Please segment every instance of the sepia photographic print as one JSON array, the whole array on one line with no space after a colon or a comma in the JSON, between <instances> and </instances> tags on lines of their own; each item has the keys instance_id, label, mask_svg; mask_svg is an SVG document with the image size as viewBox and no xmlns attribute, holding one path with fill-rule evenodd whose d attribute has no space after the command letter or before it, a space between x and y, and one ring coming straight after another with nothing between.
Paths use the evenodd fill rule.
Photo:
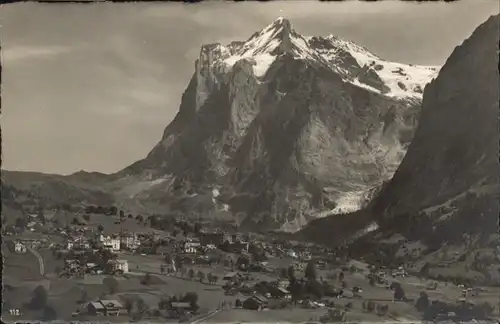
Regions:
<instances>
[{"instance_id":1,"label":"sepia photographic print","mask_svg":"<svg viewBox=\"0 0 500 324\"><path fill-rule=\"evenodd\" d=\"M16 2L0 4L2 165L1 170L2 298L2 323L494 323L500 322L499 159L499 1L493 0L434 1L212 1L195 2Z\"/></svg>"}]
</instances>

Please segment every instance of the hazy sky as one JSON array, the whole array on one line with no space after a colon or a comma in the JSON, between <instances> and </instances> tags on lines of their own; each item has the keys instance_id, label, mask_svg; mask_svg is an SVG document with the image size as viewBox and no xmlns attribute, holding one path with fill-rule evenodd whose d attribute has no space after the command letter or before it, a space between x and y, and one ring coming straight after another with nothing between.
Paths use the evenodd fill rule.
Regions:
<instances>
[{"instance_id":1,"label":"hazy sky","mask_svg":"<svg viewBox=\"0 0 500 324\"><path fill-rule=\"evenodd\" d=\"M497 0L464 0L457 3L438 3L420 4L386 1L374 3L353 2L329 3L292 1L264 3L209 2L193 5L169 3L159 4L138 3L54 4L18 3L0 6L0 15L3 74L2 109L3 169L25 170L67 174L80 170L114 172L145 156L159 140L165 127L177 112L182 93L194 70L194 62L203 43L244 40L280 16L289 18L297 32L307 36L333 34L353 41L368 48L385 59L416 64L441 65L455 47L468 37L477 26L499 10Z\"/></svg>"}]
</instances>

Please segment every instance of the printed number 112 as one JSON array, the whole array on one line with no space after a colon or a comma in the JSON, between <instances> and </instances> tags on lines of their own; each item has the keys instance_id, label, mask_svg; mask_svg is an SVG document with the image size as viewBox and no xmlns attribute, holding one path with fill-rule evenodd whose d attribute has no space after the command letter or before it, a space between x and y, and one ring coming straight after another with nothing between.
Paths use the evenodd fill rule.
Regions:
<instances>
[{"instance_id":1,"label":"printed number 112","mask_svg":"<svg viewBox=\"0 0 500 324\"><path fill-rule=\"evenodd\" d=\"M9 311L11 315L18 316L20 315L20 313L19 309L10 309Z\"/></svg>"}]
</instances>

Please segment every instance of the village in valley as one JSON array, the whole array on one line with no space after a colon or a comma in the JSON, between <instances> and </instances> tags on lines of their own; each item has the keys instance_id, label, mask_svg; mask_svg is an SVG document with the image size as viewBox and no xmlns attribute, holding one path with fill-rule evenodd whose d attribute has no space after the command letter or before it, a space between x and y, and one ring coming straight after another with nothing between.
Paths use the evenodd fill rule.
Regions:
<instances>
[{"instance_id":1,"label":"village in valley","mask_svg":"<svg viewBox=\"0 0 500 324\"><path fill-rule=\"evenodd\" d=\"M497 313L498 287L485 287L448 280L432 280L420 272L412 272L406 264L395 265L371 264L367 261L351 259L345 251L292 240L277 233L241 233L234 224L188 218L133 215L113 207L89 206L81 210L38 210L3 227L4 283L2 315L5 322L41 318L45 320L127 322L136 321L159 322L251 322L282 321L297 322L386 321L412 321L424 319L452 319L466 315L476 319L488 319Z\"/></svg>"}]
</instances>

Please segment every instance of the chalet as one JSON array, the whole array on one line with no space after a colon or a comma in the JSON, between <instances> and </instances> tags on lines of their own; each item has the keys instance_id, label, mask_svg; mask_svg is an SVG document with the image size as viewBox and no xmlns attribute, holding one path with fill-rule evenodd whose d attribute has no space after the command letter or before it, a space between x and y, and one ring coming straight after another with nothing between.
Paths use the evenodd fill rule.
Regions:
<instances>
[{"instance_id":1,"label":"chalet","mask_svg":"<svg viewBox=\"0 0 500 324\"><path fill-rule=\"evenodd\" d=\"M105 316L106 314L106 310L104 306L99 302L89 302L87 307L87 311L89 315L100 316Z\"/></svg>"},{"instance_id":2,"label":"chalet","mask_svg":"<svg viewBox=\"0 0 500 324\"><path fill-rule=\"evenodd\" d=\"M64 268L66 269L73 270L77 270L79 267L79 261L75 259L67 259L65 260L64 261Z\"/></svg>"},{"instance_id":3,"label":"chalet","mask_svg":"<svg viewBox=\"0 0 500 324\"><path fill-rule=\"evenodd\" d=\"M229 272L224 275L223 280L230 281L235 280L241 278L241 275L239 273L235 272Z\"/></svg>"},{"instance_id":4,"label":"chalet","mask_svg":"<svg viewBox=\"0 0 500 324\"><path fill-rule=\"evenodd\" d=\"M131 250L135 250L139 247L141 243L139 239L138 238L137 234L133 233L122 233L120 236L120 247L124 249Z\"/></svg>"},{"instance_id":5,"label":"chalet","mask_svg":"<svg viewBox=\"0 0 500 324\"><path fill-rule=\"evenodd\" d=\"M184 253L191 254L196 254L201 246L200 242L194 241L186 241L184 244Z\"/></svg>"},{"instance_id":6,"label":"chalet","mask_svg":"<svg viewBox=\"0 0 500 324\"><path fill-rule=\"evenodd\" d=\"M82 238L81 236L76 238L68 240L66 245L66 249L69 250L83 250L90 249L91 247L90 243L83 237Z\"/></svg>"},{"instance_id":7,"label":"chalet","mask_svg":"<svg viewBox=\"0 0 500 324\"><path fill-rule=\"evenodd\" d=\"M280 287L278 287L272 291L271 295L276 298L284 299L289 300L291 299L291 295L289 291L287 289Z\"/></svg>"},{"instance_id":8,"label":"chalet","mask_svg":"<svg viewBox=\"0 0 500 324\"><path fill-rule=\"evenodd\" d=\"M12 243L12 250L16 253L26 253L27 250L25 245L20 241L17 241L17 240Z\"/></svg>"},{"instance_id":9,"label":"chalet","mask_svg":"<svg viewBox=\"0 0 500 324\"><path fill-rule=\"evenodd\" d=\"M248 252L249 247L249 243L247 242L242 242L236 241L238 242L233 242L231 245L231 250L241 252Z\"/></svg>"},{"instance_id":10,"label":"chalet","mask_svg":"<svg viewBox=\"0 0 500 324\"><path fill-rule=\"evenodd\" d=\"M24 238L19 242L21 243L26 247L32 248L35 249L39 248L42 244L41 240L36 239L32 238Z\"/></svg>"},{"instance_id":11,"label":"chalet","mask_svg":"<svg viewBox=\"0 0 500 324\"><path fill-rule=\"evenodd\" d=\"M115 300L98 300L100 301L92 302L88 303L87 310L89 315L108 316L119 316L121 311L124 309L123 305L119 301Z\"/></svg>"},{"instance_id":12,"label":"chalet","mask_svg":"<svg viewBox=\"0 0 500 324\"><path fill-rule=\"evenodd\" d=\"M245 300L242 304L243 308L253 310L261 310L267 307L268 303L268 299L260 295L254 295Z\"/></svg>"},{"instance_id":13,"label":"chalet","mask_svg":"<svg viewBox=\"0 0 500 324\"><path fill-rule=\"evenodd\" d=\"M110 250L113 251L119 251L121 247L120 240L121 239L117 236L113 235L109 236L105 236L101 234L99 237L99 242L101 242L105 248Z\"/></svg>"},{"instance_id":14,"label":"chalet","mask_svg":"<svg viewBox=\"0 0 500 324\"><path fill-rule=\"evenodd\" d=\"M128 273L129 272L129 268L128 261L126 260L110 260L109 263L111 266L111 271L114 272Z\"/></svg>"},{"instance_id":15,"label":"chalet","mask_svg":"<svg viewBox=\"0 0 500 324\"><path fill-rule=\"evenodd\" d=\"M290 286L290 280L286 279L282 279L277 282L277 287L283 288L287 289L286 288Z\"/></svg>"}]
</instances>

